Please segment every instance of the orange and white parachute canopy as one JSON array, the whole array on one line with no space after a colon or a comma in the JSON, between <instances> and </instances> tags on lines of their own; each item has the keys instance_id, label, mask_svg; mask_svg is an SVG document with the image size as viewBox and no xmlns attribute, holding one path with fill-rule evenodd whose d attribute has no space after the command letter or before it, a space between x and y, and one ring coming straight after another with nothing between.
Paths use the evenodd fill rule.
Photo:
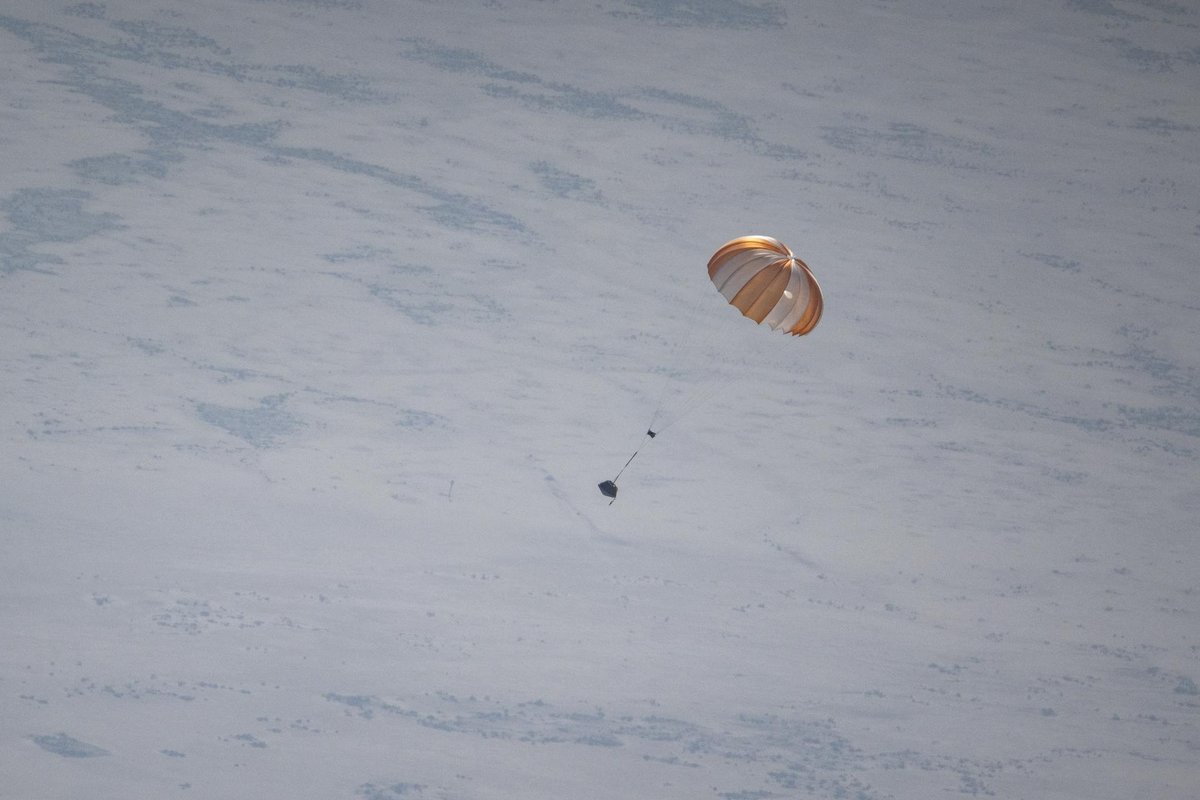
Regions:
<instances>
[{"instance_id":1,"label":"orange and white parachute canopy","mask_svg":"<svg viewBox=\"0 0 1200 800\"><path fill-rule=\"evenodd\" d=\"M819 322L824 307L820 288L809 267L778 240L767 236L743 236L727 242L713 255L708 264L709 277L723 296L745 316L774 330L798 336L811 332Z\"/></svg>"}]
</instances>

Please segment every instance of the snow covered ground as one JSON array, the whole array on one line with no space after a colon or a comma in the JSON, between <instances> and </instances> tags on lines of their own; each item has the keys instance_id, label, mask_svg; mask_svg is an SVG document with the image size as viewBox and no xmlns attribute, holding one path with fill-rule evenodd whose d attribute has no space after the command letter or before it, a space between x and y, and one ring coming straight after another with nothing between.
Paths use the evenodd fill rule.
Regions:
<instances>
[{"instance_id":1,"label":"snow covered ground","mask_svg":"<svg viewBox=\"0 0 1200 800\"><path fill-rule=\"evenodd\" d=\"M1195 798L1200 779L1200 8L1171 0L756 2L752 0L154 0L0 0L0 798L687 798ZM723 241L749 232L776 235L810 264L826 292L826 318L807 338L776 337L736 316L709 284L703 266ZM612 506L595 489L635 451L649 421L667 425L628 468Z\"/></svg>"}]
</instances>

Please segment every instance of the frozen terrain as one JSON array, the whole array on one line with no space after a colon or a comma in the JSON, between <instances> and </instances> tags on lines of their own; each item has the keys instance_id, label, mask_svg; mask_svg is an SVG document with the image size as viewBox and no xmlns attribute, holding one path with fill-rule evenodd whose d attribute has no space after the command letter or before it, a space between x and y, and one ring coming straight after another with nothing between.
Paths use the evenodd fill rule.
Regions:
<instances>
[{"instance_id":1,"label":"frozen terrain","mask_svg":"<svg viewBox=\"0 0 1200 800\"><path fill-rule=\"evenodd\" d=\"M1200 789L1200 7L1182 0L812 0L109 0L0 0L0 799L148 798L414 800L928 798L963 795L1046 800L1186 800ZM738 317L708 283L704 263L725 240L751 232L778 236L812 267L826 293L826 318L808 338L773 336ZM642 446L612 506L595 489L637 449L651 420L663 434Z\"/></svg>"}]
</instances>

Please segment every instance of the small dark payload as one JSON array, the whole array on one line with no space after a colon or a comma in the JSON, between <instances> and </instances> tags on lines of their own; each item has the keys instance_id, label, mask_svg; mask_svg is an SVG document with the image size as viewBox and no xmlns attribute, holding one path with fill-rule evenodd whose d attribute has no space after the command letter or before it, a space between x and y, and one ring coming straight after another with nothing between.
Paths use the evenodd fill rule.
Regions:
<instances>
[{"instance_id":1,"label":"small dark payload","mask_svg":"<svg viewBox=\"0 0 1200 800\"><path fill-rule=\"evenodd\" d=\"M607 480L597 485L604 496L615 499L617 495L618 489L617 485L611 480Z\"/></svg>"}]
</instances>

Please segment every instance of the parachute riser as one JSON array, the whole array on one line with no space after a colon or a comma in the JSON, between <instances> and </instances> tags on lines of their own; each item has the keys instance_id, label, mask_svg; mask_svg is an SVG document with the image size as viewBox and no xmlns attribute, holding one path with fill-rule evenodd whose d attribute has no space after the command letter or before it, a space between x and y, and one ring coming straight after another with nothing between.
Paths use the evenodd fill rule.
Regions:
<instances>
[{"instance_id":1,"label":"parachute riser","mask_svg":"<svg viewBox=\"0 0 1200 800\"><path fill-rule=\"evenodd\" d=\"M639 453L641 448L650 439L657 437L657 432L652 429L648 429L644 437L642 442L629 458L618 472L613 479L601 482L598 486L602 494L611 498L609 505L615 502L616 496L618 492L617 481L623 473L630 465Z\"/></svg>"}]
</instances>

